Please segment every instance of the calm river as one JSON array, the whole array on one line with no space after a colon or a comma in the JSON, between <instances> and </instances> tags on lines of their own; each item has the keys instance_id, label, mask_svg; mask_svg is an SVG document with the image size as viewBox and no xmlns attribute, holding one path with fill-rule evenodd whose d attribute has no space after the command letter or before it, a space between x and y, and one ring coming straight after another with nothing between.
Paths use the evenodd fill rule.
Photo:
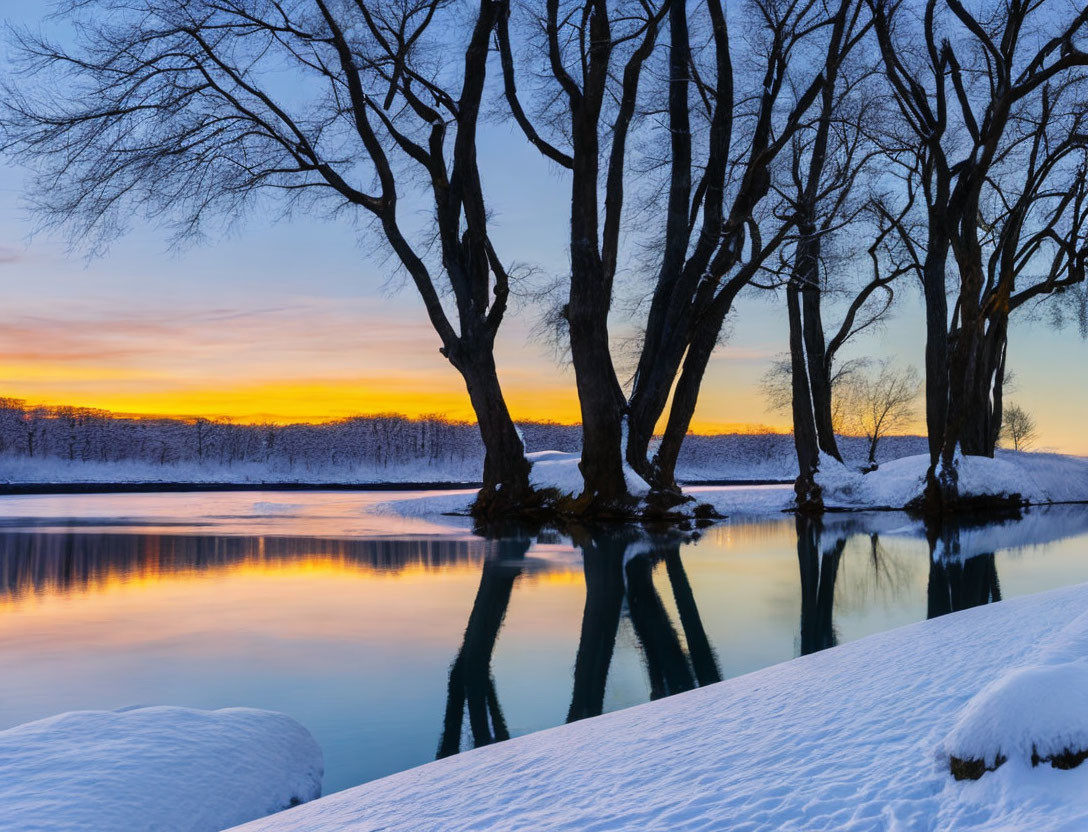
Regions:
<instances>
[{"instance_id":1,"label":"calm river","mask_svg":"<svg viewBox=\"0 0 1088 832\"><path fill-rule=\"evenodd\" d=\"M461 518L406 519L374 508L412 494L329 492L226 493L0 497L0 729L67 710L165 704L210 708L249 706L286 712L307 726L325 751L326 794L481 744L631 705L750 671L862 636L974 605L1088 580L1088 507L1033 509L1004 523L930 531L900 513L831 515L819 525L785 517L728 521L703 530L697 541L631 531L504 531L492 540L475 535Z\"/></svg>"}]
</instances>

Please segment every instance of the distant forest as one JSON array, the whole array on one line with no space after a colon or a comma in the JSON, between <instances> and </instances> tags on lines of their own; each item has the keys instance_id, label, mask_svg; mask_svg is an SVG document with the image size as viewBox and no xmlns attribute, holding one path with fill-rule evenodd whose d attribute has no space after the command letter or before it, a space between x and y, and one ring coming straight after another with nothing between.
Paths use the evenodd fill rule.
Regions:
<instances>
[{"instance_id":1,"label":"distant forest","mask_svg":"<svg viewBox=\"0 0 1088 832\"><path fill-rule=\"evenodd\" d=\"M308 480L349 481L358 480L479 481L484 450L476 424L437 417L411 418L395 414L354 417L321 424L241 424L207 418L164 418L123 416L92 408L31 406L20 399L0 398L0 454L7 463L0 479L70 478L73 467L115 478ZM686 479L751 478L790 478L797 474L791 434L771 433L692 435L685 444L679 468ZM528 450L580 451L581 426L525 421L518 426ZM886 438L880 457L884 460L926 451L923 438L905 436ZM867 442L862 438L842 437L845 458L860 465L866 458Z\"/></svg>"},{"instance_id":2,"label":"distant forest","mask_svg":"<svg viewBox=\"0 0 1088 832\"><path fill-rule=\"evenodd\" d=\"M476 468L483 455L483 447L476 424L437 417L411 418L394 414L355 417L319 424L241 424L219 419L122 416L103 410L78 407L34 407L20 399L0 398L0 453L37 458L50 458L75 462L139 462L169 465L189 462L221 467L247 463L280 462L290 467L385 466L409 459L416 461L462 459ZM580 427L547 423L526 423L521 426L528 447L570 451L578 450Z\"/></svg>"}]
</instances>

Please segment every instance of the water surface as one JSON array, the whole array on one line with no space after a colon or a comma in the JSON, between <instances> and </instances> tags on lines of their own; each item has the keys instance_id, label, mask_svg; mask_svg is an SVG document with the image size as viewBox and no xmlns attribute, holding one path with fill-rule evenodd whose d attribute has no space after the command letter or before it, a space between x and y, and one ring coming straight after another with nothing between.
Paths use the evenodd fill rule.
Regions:
<instances>
[{"instance_id":1,"label":"water surface","mask_svg":"<svg viewBox=\"0 0 1088 832\"><path fill-rule=\"evenodd\" d=\"M374 508L412 494L248 493L97 495L0 498L0 729L66 710L160 704L213 708L244 705L287 712L307 726L325 750L327 793L472 747L707 684L879 631L983 603L1088 580L1088 508L1040 508L1003 523L934 530L897 513L833 515L816 524L786 516L726 522L703 530L697 540L628 530L506 530L490 540L474 534L461 517L403 518Z\"/></svg>"}]
</instances>

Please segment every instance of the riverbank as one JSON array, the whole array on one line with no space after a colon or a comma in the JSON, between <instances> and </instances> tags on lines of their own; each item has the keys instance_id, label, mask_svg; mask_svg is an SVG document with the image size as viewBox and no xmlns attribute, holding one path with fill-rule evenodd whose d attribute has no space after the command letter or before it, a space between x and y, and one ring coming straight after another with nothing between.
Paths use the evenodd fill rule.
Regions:
<instances>
[{"instance_id":1,"label":"riverbank","mask_svg":"<svg viewBox=\"0 0 1088 832\"><path fill-rule=\"evenodd\" d=\"M955 463L962 497L992 500L1013 507L1088 502L1088 458L1056 454L1001 451L994 458L958 457ZM873 471L863 472L826 457L816 478L823 491L824 506L829 512L902 511L917 503L924 492L929 461L928 455L917 455L889 461ZM771 515L794 510L796 497L791 483L708 485L690 482L683 489L696 503L709 505L721 517ZM541 461L534 462L532 477L536 488L549 488L573 497L581 488L577 454L544 453ZM378 504L377 510L414 518L443 513L467 513L474 495L467 492L460 499L449 495L419 495Z\"/></svg>"},{"instance_id":2,"label":"riverbank","mask_svg":"<svg viewBox=\"0 0 1088 832\"><path fill-rule=\"evenodd\" d=\"M887 632L663 700L478 749L341 792L238 828L247 832L358 832L362 830L591 829L907 830L1080 829L1088 822L1088 765L1067 772L1014 759L974 783L953 780L944 743L966 705L989 684L1045 653L1082 645L1088 584L973 609ZM1035 707L1047 709L1045 697Z\"/></svg>"}]
</instances>

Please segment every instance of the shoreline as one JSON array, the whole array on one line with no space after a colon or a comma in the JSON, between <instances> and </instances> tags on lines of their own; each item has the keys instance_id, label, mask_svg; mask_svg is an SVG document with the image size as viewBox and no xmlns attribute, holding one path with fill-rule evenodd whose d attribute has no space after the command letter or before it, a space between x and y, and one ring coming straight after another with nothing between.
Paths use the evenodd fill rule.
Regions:
<instances>
[{"instance_id":1,"label":"shoreline","mask_svg":"<svg viewBox=\"0 0 1088 832\"><path fill-rule=\"evenodd\" d=\"M168 492L172 493L244 491L447 491L479 489L482 484L477 482L425 481L344 483L340 482L272 482L254 483L164 481L160 482L84 482L62 483L37 482L19 483L0 483L0 496L136 493ZM694 480L681 483L684 487L749 487L792 484L793 480Z\"/></svg>"},{"instance_id":2,"label":"shoreline","mask_svg":"<svg viewBox=\"0 0 1088 832\"><path fill-rule=\"evenodd\" d=\"M1067 772L1014 760L975 783L958 783L949 775L946 736L973 697L992 683L1054 652L1078 649L1085 630L1088 584L1080 584L994 603L906 625L676 695L487 745L357 786L238 827L237 832L346 832L362 829L458 832L483 828L576 830L653 828L695 832L709 828L828 830L924 829L957 830L1076 828L1088 821L1088 804L1068 799L1088 783L1088 765Z\"/></svg>"}]
</instances>

